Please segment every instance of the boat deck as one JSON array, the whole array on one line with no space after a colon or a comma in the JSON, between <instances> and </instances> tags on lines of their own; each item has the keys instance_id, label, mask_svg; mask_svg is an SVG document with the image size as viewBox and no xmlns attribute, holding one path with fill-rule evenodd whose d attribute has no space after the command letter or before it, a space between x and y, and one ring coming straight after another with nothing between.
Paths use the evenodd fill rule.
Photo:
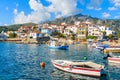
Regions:
<instances>
[{"instance_id":1,"label":"boat deck","mask_svg":"<svg viewBox=\"0 0 120 80\"><path fill-rule=\"evenodd\" d=\"M91 61L84 62L80 62L68 61L65 60L64 63L64 65L68 66L66 65L78 66L82 66L80 67L84 66L88 66L86 67L96 69L100 69L104 68L104 66L93 62Z\"/></svg>"}]
</instances>

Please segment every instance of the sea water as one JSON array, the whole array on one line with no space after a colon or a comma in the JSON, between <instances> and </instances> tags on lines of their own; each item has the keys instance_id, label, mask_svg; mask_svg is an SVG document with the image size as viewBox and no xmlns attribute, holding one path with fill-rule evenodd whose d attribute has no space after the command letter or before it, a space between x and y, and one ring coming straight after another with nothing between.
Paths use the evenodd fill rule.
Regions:
<instances>
[{"instance_id":1,"label":"sea water","mask_svg":"<svg viewBox=\"0 0 120 80\"><path fill-rule=\"evenodd\" d=\"M89 48L87 45L88 44L82 44L70 45L68 50L67 50L49 49L47 45L43 44L40 45L36 44L18 44L14 43L0 42L0 80L99 80L99 78L93 78L91 77L74 74L69 73L65 72L59 70L54 68L51 62L51 60L59 59L64 60L84 60L84 57L88 58L87 59L103 65L107 66L106 71L107 73L108 71L108 76L110 80L119 80L120 78L120 66L119 64L115 65L111 64L105 65L106 60L103 60L104 55L103 52L102 52L98 50ZM41 62L45 62L45 68L41 68L40 64ZM118 53L117 55L119 55Z\"/></svg>"}]
</instances>

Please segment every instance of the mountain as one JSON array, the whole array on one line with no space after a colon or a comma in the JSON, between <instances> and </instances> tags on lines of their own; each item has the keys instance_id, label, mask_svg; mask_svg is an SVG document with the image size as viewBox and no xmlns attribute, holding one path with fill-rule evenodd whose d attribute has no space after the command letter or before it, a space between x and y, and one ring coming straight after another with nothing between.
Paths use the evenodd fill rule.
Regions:
<instances>
[{"instance_id":1,"label":"mountain","mask_svg":"<svg viewBox=\"0 0 120 80\"><path fill-rule=\"evenodd\" d=\"M80 22L84 21L88 21L92 22L92 23L97 25L110 27L117 32L120 33L120 19L105 19L107 20L103 19L92 17L90 15L76 14L77 15L73 15L71 16L58 18L52 21L47 21L44 23L55 24L59 25L63 22L66 22L68 24L74 24L75 21L80 21Z\"/></svg>"},{"instance_id":2,"label":"mountain","mask_svg":"<svg viewBox=\"0 0 120 80\"><path fill-rule=\"evenodd\" d=\"M60 23L65 22L68 24L74 24L75 21L82 21L80 22L88 20L87 21L102 20L98 18L94 18L88 15L76 14L77 15L73 15L71 16L58 18L52 21L47 21L47 23L51 23L49 24L53 23L51 24L56 24L60 25ZM46 23L46 22L45 22L45 23Z\"/></svg>"}]
</instances>

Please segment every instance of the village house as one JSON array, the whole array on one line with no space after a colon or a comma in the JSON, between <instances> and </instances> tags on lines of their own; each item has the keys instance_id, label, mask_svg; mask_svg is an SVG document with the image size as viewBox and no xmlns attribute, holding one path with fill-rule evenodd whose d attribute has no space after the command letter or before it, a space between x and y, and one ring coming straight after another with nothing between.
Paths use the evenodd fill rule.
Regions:
<instances>
[{"instance_id":1,"label":"village house","mask_svg":"<svg viewBox=\"0 0 120 80\"><path fill-rule=\"evenodd\" d=\"M87 34L87 25L82 23L83 24L79 24L77 27L77 37L78 39L82 39L86 38Z\"/></svg>"},{"instance_id":2,"label":"village house","mask_svg":"<svg viewBox=\"0 0 120 80\"><path fill-rule=\"evenodd\" d=\"M101 32L98 26L96 25L89 25L88 28L88 36L97 36L95 37L101 36Z\"/></svg>"},{"instance_id":3,"label":"village house","mask_svg":"<svg viewBox=\"0 0 120 80\"><path fill-rule=\"evenodd\" d=\"M6 40L8 36L4 33L4 32L3 30L0 34L0 41L2 41Z\"/></svg>"},{"instance_id":4,"label":"village house","mask_svg":"<svg viewBox=\"0 0 120 80\"><path fill-rule=\"evenodd\" d=\"M40 31L31 31L29 35L31 39L32 38L37 39L37 38L42 37L43 37L43 33L42 35Z\"/></svg>"},{"instance_id":5,"label":"village house","mask_svg":"<svg viewBox=\"0 0 120 80\"><path fill-rule=\"evenodd\" d=\"M52 34L53 30L50 28L41 28L41 32L42 34L46 34L46 36L48 36Z\"/></svg>"}]
</instances>

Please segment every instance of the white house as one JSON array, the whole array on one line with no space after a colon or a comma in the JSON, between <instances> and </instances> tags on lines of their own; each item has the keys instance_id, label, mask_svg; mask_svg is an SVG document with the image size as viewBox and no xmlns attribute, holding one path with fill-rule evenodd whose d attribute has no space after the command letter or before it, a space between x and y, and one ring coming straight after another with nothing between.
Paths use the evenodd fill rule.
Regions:
<instances>
[{"instance_id":1,"label":"white house","mask_svg":"<svg viewBox=\"0 0 120 80\"><path fill-rule=\"evenodd\" d=\"M101 34L100 30L99 30L98 26L94 25L90 26L88 26L88 35L93 36L100 36Z\"/></svg>"},{"instance_id":2,"label":"white house","mask_svg":"<svg viewBox=\"0 0 120 80\"><path fill-rule=\"evenodd\" d=\"M106 29L106 27L104 26L100 26L98 27L100 31L105 31Z\"/></svg>"},{"instance_id":3,"label":"white house","mask_svg":"<svg viewBox=\"0 0 120 80\"><path fill-rule=\"evenodd\" d=\"M65 28L63 33L67 35L70 35L71 33L70 29L66 28Z\"/></svg>"},{"instance_id":4,"label":"white house","mask_svg":"<svg viewBox=\"0 0 120 80\"><path fill-rule=\"evenodd\" d=\"M33 31L35 32L30 32L29 36L33 38L44 37L42 36L44 35L39 32Z\"/></svg>"},{"instance_id":5,"label":"white house","mask_svg":"<svg viewBox=\"0 0 120 80\"><path fill-rule=\"evenodd\" d=\"M106 31L105 29L106 33L106 36L110 36L108 35L111 34L115 35L115 31L113 31L110 27L106 27Z\"/></svg>"},{"instance_id":6,"label":"white house","mask_svg":"<svg viewBox=\"0 0 120 80\"><path fill-rule=\"evenodd\" d=\"M0 41L6 40L7 38L8 37L4 34L3 30L0 34Z\"/></svg>"},{"instance_id":7,"label":"white house","mask_svg":"<svg viewBox=\"0 0 120 80\"><path fill-rule=\"evenodd\" d=\"M48 28L41 28L41 33L43 34L52 35L50 34L54 31L52 29Z\"/></svg>"},{"instance_id":8,"label":"white house","mask_svg":"<svg viewBox=\"0 0 120 80\"><path fill-rule=\"evenodd\" d=\"M77 32L77 27L75 26L69 26L69 28L75 35Z\"/></svg>"}]
</instances>

